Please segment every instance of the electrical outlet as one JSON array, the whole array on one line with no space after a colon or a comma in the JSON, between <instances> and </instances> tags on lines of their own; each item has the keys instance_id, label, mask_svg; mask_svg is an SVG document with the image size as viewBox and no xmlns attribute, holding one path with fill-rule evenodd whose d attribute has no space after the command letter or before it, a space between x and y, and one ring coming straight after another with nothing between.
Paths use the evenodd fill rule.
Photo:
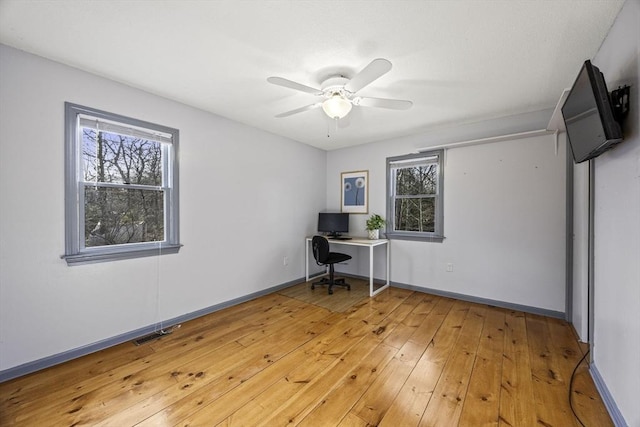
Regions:
<instances>
[{"instance_id":1,"label":"electrical outlet","mask_svg":"<svg viewBox=\"0 0 640 427\"><path fill-rule=\"evenodd\" d=\"M453 272L453 263L447 263L446 266L446 271L449 272Z\"/></svg>"},{"instance_id":2,"label":"electrical outlet","mask_svg":"<svg viewBox=\"0 0 640 427\"><path fill-rule=\"evenodd\" d=\"M287 266L289 262L289 260L287 256L286 255L283 259L283 266Z\"/></svg>"}]
</instances>

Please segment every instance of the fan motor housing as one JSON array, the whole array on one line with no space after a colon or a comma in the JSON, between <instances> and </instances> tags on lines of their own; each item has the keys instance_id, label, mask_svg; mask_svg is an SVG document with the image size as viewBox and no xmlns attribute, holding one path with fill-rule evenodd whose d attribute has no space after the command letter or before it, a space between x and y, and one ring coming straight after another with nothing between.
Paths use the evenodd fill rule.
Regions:
<instances>
[{"instance_id":1,"label":"fan motor housing","mask_svg":"<svg viewBox=\"0 0 640 427\"><path fill-rule=\"evenodd\" d=\"M344 89L345 84L347 84L350 80L342 76L332 76L325 80L321 85L321 89L325 94L329 96L336 92L345 95L350 95L350 93Z\"/></svg>"}]
</instances>

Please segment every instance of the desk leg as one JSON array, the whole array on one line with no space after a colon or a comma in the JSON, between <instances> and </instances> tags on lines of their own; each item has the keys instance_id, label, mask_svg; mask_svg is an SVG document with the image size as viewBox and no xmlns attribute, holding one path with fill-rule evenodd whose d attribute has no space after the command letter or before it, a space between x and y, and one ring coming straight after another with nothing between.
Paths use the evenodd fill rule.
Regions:
<instances>
[{"instance_id":1,"label":"desk leg","mask_svg":"<svg viewBox=\"0 0 640 427\"><path fill-rule=\"evenodd\" d=\"M374 257L373 250L373 246L370 246L369 249L369 262L370 260L369 271L370 297L374 296L373 281L373 261Z\"/></svg>"},{"instance_id":2,"label":"desk leg","mask_svg":"<svg viewBox=\"0 0 640 427\"><path fill-rule=\"evenodd\" d=\"M386 247L386 285L390 287L390 242L387 242Z\"/></svg>"},{"instance_id":3,"label":"desk leg","mask_svg":"<svg viewBox=\"0 0 640 427\"><path fill-rule=\"evenodd\" d=\"M306 239L305 241L305 281L308 282L309 280L309 243Z\"/></svg>"},{"instance_id":4,"label":"desk leg","mask_svg":"<svg viewBox=\"0 0 640 427\"><path fill-rule=\"evenodd\" d=\"M370 248L370 296L372 297L376 295L385 289L389 288L390 282L390 272L389 268L390 264L390 246L388 242L384 245L379 246L386 246L386 252L387 250L386 259L386 266L387 270L386 275L386 284L374 291L373 288L373 247Z\"/></svg>"}]
</instances>

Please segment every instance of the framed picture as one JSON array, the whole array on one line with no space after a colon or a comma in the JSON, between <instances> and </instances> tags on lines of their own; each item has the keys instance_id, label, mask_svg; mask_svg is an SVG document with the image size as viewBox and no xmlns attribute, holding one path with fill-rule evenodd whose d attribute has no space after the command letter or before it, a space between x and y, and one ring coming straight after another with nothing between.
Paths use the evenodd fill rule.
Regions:
<instances>
[{"instance_id":1,"label":"framed picture","mask_svg":"<svg viewBox=\"0 0 640 427\"><path fill-rule=\"evenodd\" d=\"M343 172L341 175L341 211L345 213L364 214L368 214L368 171L357 171L353 172Z\"/></svg>"}]
</instances>

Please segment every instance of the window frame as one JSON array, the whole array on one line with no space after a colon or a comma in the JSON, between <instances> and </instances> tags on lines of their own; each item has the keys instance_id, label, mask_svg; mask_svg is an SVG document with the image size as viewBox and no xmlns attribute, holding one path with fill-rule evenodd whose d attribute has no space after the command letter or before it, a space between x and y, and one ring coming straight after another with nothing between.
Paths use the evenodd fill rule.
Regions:
<instances>
[{"instance_id":1,"label":"window frame","mask_svg":"<svg viewBox=\"0 0 640 427\"><path fill-rule=\"evenodd\" d=\"M386 158L387 202L387 222L386 235L389 239L412 240L418 241L441 242L444 240L444 162L445 149L434 150L398 156L390 157ZM394 230L395 224L395 204L396 200L395 189L395 175L394 171L399 168L394 166L394 163L416 161L423 158L427 159L431 157L437 157L438 173L437 191L435 197L435 217L434 232L429 232Z\"/></svg>"},{"instance_id":2,"label":"window frame","mask_svg":"<svg viewBox=\"0 0 640 427\"><path fill-rule=\"evenodd\" d=\"M177 253L182 245L179 242L179 186L178 153L179 131L176 129L76 104L65 102L65 254L61 257L70 265L84 264ZM156 132L170 136L170 142L161 142L163 153L163 181L160 187L164 193L164 240L160 241L86 247L84 240L84 193L86 184L82 169L82 128L81 121L87 117L114 123L126 128L140 129L150 135Z\"/></svg>"}]
</instances>

